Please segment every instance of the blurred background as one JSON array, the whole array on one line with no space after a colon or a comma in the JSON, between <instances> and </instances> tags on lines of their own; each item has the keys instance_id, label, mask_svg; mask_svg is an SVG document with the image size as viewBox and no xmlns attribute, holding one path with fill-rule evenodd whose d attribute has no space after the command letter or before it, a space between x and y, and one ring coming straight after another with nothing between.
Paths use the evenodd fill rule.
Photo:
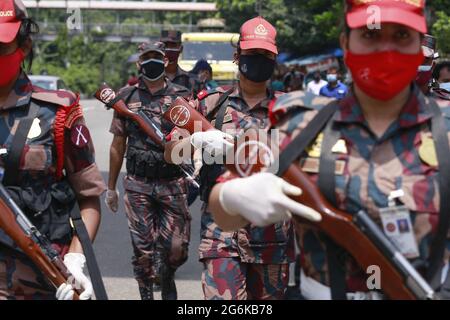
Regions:
<instances>
[{"instance_id":1,"label":"blurred background","mask_svg":"<svg viewBox=\"0 0 450 320\"><path fill-rule=\"evenodd\" d=\"M58 75L59 79L48 80L51 86L67 87L81 93L84 97L91 96L100 82L106 81L115 88L121 88L136 71L134 54L139 43L151 39L158 39L161 29L174 29L182 31L185 49L180 61L181 68L189 71L199 59L206 59L212 66L214 79L220 84L235 80L237 68L232 62L233 46L237 41L240 25L246 20L260 14L276 26L278 33L278 44L281 50L278 58L279 66L273 80L285 83L283 91L290 91L294 87L301 89L307 81L311 80L314 71L319 70L324 75L329 66L340 66L342 78L345 82L345 70L338 41L342 23L343 2L334 0L269 0L259 1L255 0L179 1L144 1L34 0L25 2L31 16L39 23L41 31L35 44L37 55L32 70L33 75ZM436 37L441 58L446 58L450 53L450 8L448 0L428 1L429 30ZM301 84L288 85L293 73Z\"/></svg>"}]
</instances>

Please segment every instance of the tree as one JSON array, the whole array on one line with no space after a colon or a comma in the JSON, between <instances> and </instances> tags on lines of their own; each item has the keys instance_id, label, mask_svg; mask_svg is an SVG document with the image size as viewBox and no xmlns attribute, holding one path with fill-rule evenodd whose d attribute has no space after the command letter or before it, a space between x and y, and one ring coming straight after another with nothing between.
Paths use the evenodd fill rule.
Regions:
<instances>
[{"instance_id":1,"label":"tree","mask_svg":"<svg viewBox=\"0 0 450 320\"><path fill-rule=\"evenodd\" d=\"M339 47L338 38L344 24L343 17L344 1L328 0L309 0L305 1L291 0L263 0L262 5L262 15L276 27L278 32L278 45L282 50L292 52L298 55L316 54L328 49ZM450 13L450 7L447 0L428 1L429 21L430 29L438 38L438 45L443 53L450 53L450 38L449 33L450 23L449 19ZM230 31L237 32L244 21L258 15L255 10L256 0L216 0L219 10L219 16L225 18Z\"/></svg>"}]
</instances>

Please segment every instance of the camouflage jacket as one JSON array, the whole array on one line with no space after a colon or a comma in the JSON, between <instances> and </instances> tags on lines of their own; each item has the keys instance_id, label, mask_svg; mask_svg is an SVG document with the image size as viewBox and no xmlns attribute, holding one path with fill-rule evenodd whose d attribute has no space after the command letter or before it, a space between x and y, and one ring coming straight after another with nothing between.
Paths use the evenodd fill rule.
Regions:
<instances>
[{"instance_id":1,"label":"camouflage jacket","mask_svg":"<svg viewBox=\"0 0 450 320\"><path fill-rule=\"evenodd\" d=\"M182 86L186 88L191 92L192 96L192 97L196 97L199 92L200 92L202 88L202 84L195 74L189 73L185 71L178 66L177 71L174 77L171 81L175 84Z\"/></svg>"},{"instance_id":2,"label":"camouflage jacket","mask_svg":"<svg viewBox=\"0 0 450 320\"><path fill-rule=\"evenodd\" d=\"M439 213L439 193L438 180L439 174L433 156L424 154L420 147L432 139L430 128L431 112L420 103L418 97L423 94L415 86L399 117L386 131L382 137L377 137L370 129L362 113L361 108L352 92L339 102L339 107L331 121L334 121L344 144L336 149L336 172L335 179L337 204L340 209L352 214L364 209L375 222L381 226L380 209L387 207L389 194L395 190L401 189L405 192L398 201L409 209L415 238L417 242L420 256L424 262L428 257L432 238L437 229ZM273 109L278 121L274 127L280 130L280 144L281 150L287 145L303 130L322 107L330 102L328 98L306 95L302 92L294 92L279 99ZM295 227L299 238L299 245L301 252L301 265L306 275L324 284L329 285L327 258L322 232L310 225L296 223ZM344 255L347 284L348 291L367 291L366 281L367 276L350 255ZM309 173L311 179L316 183L318 176L318 165L307 168L307 159L316 159L321 155L315 151L316 141L298 160L304 171ZM450 131L450 102L441 99L438 103L441 107L448 131ZM444 259L448 261L450 254L450 242ZM338 169L338 161L342 168Z\"/></svg>"},{"instance_id":3,"label":"camouflage jacket","mask_svg":"<svg viewBox=\"0 0 450 320\"><path fill-rule=\"evenodd\" d=\"M249 263L281 264L291 262L294 258L294 242L293 229L290 222L282 223L263 228L249 226L236 232L223 232L214 221L212 216L207 210L207 204L204 204L201 222L201 242L199 250L200 259L223 257L240 257L242 262ZM268 127L269 122L268 118L269 104L278 97L279 93L269 92L267 98L251 109L241 96L238 84L229 96L222 130L233 135L238 135L244 130L250 127L264 129ZM221 96L226 90L220 87L207 91L202 91L194 103L197 110L206 116L215 108Z\"/></svg>"},{"instance_id":4,"label":"camouflage jacket","mask_svg":"<svg viewBox=\"0 0 450 320\"><path fill-rule=\"evenodd\" d=\"M123 97L129 109L133 111L141 110L160 128L164 136L168 135L173 129L173 125L162 118L162 115L167 109L175 98L180 96L185 97L189 97L190 93L186 88L175 84L167 79L165 88L153 94L147 88L144 81L140 79L139 83L131 87L125 87L119 91L118 95ZM110 128L110 132L118 136L127 137L127 171L130 176L141 176L130 173L130 161L136 161L136 165L142 167L147 165L153 167L158 171L175 171L179 172L177 166L169 164L164 161L164 150L161 148L144 133L135 122L121 116L114 112L114 116ZM127 187L137 192L143 192L146 188L145 179L135 179L136 183L127 184ZM134 155L135 151L143 153L143 155ZM180 172L177 176L181 176Z\"/></svg>"},{"instance_id":5,"label":"camouflage jacket","mask_svg":"<svg viewBox=\"0 0 450 320\"><path fill-rule=\"evenodd\" d=\"M82 110L76 95L68 91L49 91L33 86L25 73L21 73L6 101L0 107L0 145L2 150L9 151L19 122L27 113L28 105L32 102L40 107L37 116L34 120L28 135L21 158L16 186L28 194L35 193L40 201L28 201L24 198L21 207L26 212L37 212L45 208L47 196L49 190L57 180L58 162L62 165L60 169L64 169L65 175L77 199L100 196L106 189L103 179L95 162L93 144L82 114ZM62 142L59 146L64 149L58 152L56 141L58 132L62 132ZM49 218L29 216L33 223L38 223ZM8 152L0 157L0 165L4 167ZM0 241L7 239L0 229ZM63 117L57 121L56 117ZM62 130L58 130L58 125ZM68 221L63 222L68 225ZM54 189L50 193L54 193Z\"/></svg>"}]
</instances>

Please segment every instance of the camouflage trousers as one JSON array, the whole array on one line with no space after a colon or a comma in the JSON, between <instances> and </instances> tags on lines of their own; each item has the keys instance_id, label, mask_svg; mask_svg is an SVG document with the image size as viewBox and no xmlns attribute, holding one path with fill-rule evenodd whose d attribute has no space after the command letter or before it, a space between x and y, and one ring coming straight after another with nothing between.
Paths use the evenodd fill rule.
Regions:
<instances>
[{"instance_id":1,"label":"camouflage trousers","mask_svg":"<svg viewBox=\"0 0 450 320\"><path fill-rule=\"evenodd\" d=\"M181 180L163 181L153 181L143 192L132 190L125 185L126 192L124 198L125 206L134 254L132 261L135 277L140 287L145 287L160 273L157 269L155 257L160 254L163 263L175 270L187 261L188 255L188 249L190 237L190 226L191 218L188 210L187 199L187 185Z\"/></svg>"},{"instance_id":2,"label":"camouflage trousers","mask_svg":"<svg viewBox=\"0 0 450 320\"><path fill-rule=\"evenodd\" d=\"M10 254L0 246L0 300L55 300L56 289L51 285L37 267L26 256L19 254Z\"/></svg>"},{"instance_id":3,"label":"camouflage trousers","mask_svg":"<svg viewBox=\"0 0 450 320\"><path fill-rule=\"evenodd\" d=\"M239 258L215 258L213 259L203 259L204 269L202 276L202 286L204 294L206 300L279 300L283 299L288 282L289 270L289 264L256 264L242 263Z\"/></svg>"}]
</instances>

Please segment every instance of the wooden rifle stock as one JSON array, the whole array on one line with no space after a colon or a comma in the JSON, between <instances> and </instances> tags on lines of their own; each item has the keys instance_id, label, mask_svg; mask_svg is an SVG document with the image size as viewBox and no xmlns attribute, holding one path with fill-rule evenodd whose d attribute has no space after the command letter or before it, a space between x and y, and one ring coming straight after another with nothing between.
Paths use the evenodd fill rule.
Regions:
<instances>
[{"instance_id":1,"label":"wooden rifle stock","mask_svg":"<svg viewBox=\"0 0 450 320\"><path fill-rule=\"evenodd\" d=\"M50 246L50 244L29 221L9 196L4 186L0 182L0 227L28 257L40 270L48 279L52 285L56 288L65 283L69 283L70 274L62 260L54 250ZM76 289L72 300L79 300L79 293ZM37 241L45 242L46 246L40 246ZM24 225L28 229L25 232Z\"/></svg>"},{"instance_id":2,"label":"wooden rifle stock","mask_svg":"<svg viewBox=\"0 0 450 320\"><path fill-rule=\"evenodd\" d=\"M148 117L143 111L134 112L130 110L122 99L117 99L117 96L113 89L109 87L105 82L97 91L94 96L101 102L105 104L108 108L112 108L120 115L128 118L136 122L138 125L154 143L164 150L165 138L161 131ZM199 184L193 176L193 168L180 163L179 168L194 186L198 188Z\"/></svg>"},{"instance_id":3,"label":"wooden rifle stock","mask_svg":"<svg viewBox=\"0 0 450 320\"><path fill-rule=\"evenodd\" d=\"M435 294L433 290L412 266L384 235L377 225L362 211L355 215L350 214L335 208L323 197L317 187L301 169L298 164L291 164L287 171L283 174L283 179L303 190L302 195L293 199L314 209L321 214L322 220L314 225L326 234L335 242L353 256L361 268L366 271L369 266L378 266L381 271L381 287L384 293L391 299L413 300L418 299L436 299ZM195 121L201 124L201 131L216 130L199 112L194 109L183 99L176 99L164 115L166 119L179 127L186 129L192 134L197 126L193 126ZM263 166L255 164L249 173L259 172ZM237 175L236 166L228 164L227 168ZM294 216L295 220L302 223L310 223L298 217ZM183 117L174 116L182 113Z\"/></svg>"},{"instance_id":4,"label":"wooden rifle stock","mask_svg":"<svg viewBox=\"0 0 450 320\"><path fill-rule=\"evenodd\" d=\"M164 137L160 131L147 117L142 111L136 112L131 111L126 105L124 101L120 99L116 99L116 93L105 83L100 87L95 94L96 99L105 104L108 108L112 108L120 115L131 119L136 122L139 126L150 138L154 143L163 148L164 144Z\"/></svg>"}]
</instances>

